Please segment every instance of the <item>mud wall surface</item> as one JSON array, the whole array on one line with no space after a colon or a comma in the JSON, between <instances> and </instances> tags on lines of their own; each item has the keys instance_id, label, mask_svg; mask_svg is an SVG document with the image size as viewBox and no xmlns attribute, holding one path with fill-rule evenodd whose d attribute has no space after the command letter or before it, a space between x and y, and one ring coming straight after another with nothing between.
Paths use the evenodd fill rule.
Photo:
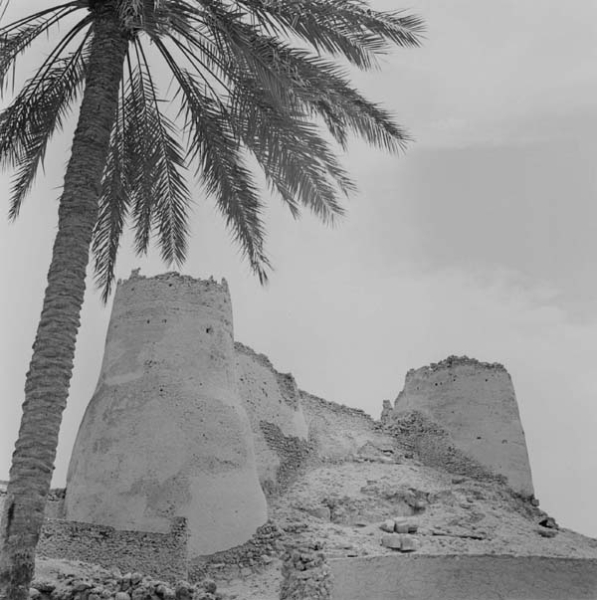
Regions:
<instances>
[{"instance_id":1,"label":"mud wall surface","mask_svg":"<svg viewBox=\"0 0 597 600\"><path fill-rule=\"evenodd\" d=\"M243 543L267 520L267 505L258 477L249 418L238 393L231 304L227 285L169 273L152 278L135 275L118 285L107 336L103 365L96 391L87 408L74 446L67 478L66 514L68 520L112 526L117 529L167 533L172 517L185 517L188 523L190 556L209 554Z\"/></svg>"},{"instance_id":2,"label":"mud wall surface","mask_svg":"<svg viewBox=\"0 0 597 600\"><path fill-rule=\"evenodd\" d=\"M250 420L259 479L263 489L272 493L282 491L306 457L308 442L308 431L301 404L299 390L292 375L279 373L265 355L257 353L237 341L235 348L239 394Z\"/></svg>"},{"instance_id":3,"label":"mud wall surface","mask_svg":"<svg viewBox=\"0 0 597 600\"><path fill-rule=\"evenodd\" d=\"M364 411L331 402L301 391L301 398L303 410L309 432L309 441L313 444L315 452L319 458L335 461L355 458L364 447L373 446L382 450L391 450L394 446L393 439L389 436L381 434L377 423L368 415Z\"/></svg>"},{"instance_id":4,"label":"mud wall surface","mask_svg":"<svg viewBox=\"0 0 597 600\"><path fill-rule=\"evenodd\" d=\"M174 581L187 578L187 531L185 518L174 519L169 533L153 533L117 530L112 527L52 519L45 520L37 548L37 554L44 557L86 561L108 568L118 567L123 573L139 571L157 578L169 581Z\"/></svg>"},{"instance_id":5,"label":"mud wall surface","mask_svg":"<svg viewBox=\"0 0 597 600\"><path fill-rule=\"evenodd\" d=\"M504 367L498 363L489 364L465 357L450 357L442 362L408 372L403 390L397 398L391 418L398 421L414 411L422 414L431 425L436 424L439 432L447 434L449 443L459 452L493 474L503 476L511 488L528 497L534 493L524 432L522 427L512 380ZM426 430L421 432L427 446L434 440ZM443 447L434 454L431 447L427 449L429 455L446 455ZM450 470L450 464L445 464L446 469Z\"/></svg>"},{"instance_id":6,"label":"mud wall surface","mask_svg":"<svg viewBox=\"0 0 597 600\"><path fill-rule=\"evenodd\" d=\"M329 560L334 582L332 600L444 600L572 600L597 599L597 560L484 555L480 556L382 556L366 558Z\"/></svg>"}]
</instances>

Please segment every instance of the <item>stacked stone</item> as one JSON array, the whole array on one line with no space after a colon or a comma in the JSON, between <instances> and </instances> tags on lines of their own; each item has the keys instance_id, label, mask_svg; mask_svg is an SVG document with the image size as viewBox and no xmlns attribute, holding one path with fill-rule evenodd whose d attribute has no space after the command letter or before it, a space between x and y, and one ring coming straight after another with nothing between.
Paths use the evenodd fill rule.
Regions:
<instances>
[{"instance_id":1,"label":"stacked stone","mask_svg":"<svg viewBox=\"0 0 597 600\"><path fill-rule=\"evenodd\" d=\"M412 534L416 534L418 530L418 524L411 520L400 518L390 519L385 521L380 525L380 529L387 533L381 537L381 545L388 548L402 552L416 552L419 548L419 543Z\"/></svg>"},{"instance_id":2,"label":"stacked stone","mask_svg":"<svg viewBox=\"0 0 597 600\"><path fill-rule=\"evenodd\" d=\"M448 434L441 426L434 422L419 411L410 411L396 419L388 420L386 427L397 437L400 444L410 450L416 450L416 438L422 436L430 436L448 438Z\"/></svg>"},{"instance_id":3,"label":"stacked stone","mask_svg":"<svg viewBox=\"0 0 597 600\"><path fill-rule=\"evenodd\" d=\"M295 436L286 436L277 425L261 420L260 425L261 432L269 448L274 451L281 461L277 470L275 483L269 482L266 491L269 496L279 495L288 489L293 482L298 478L313 453L313 446L307 441Z\"/></svg>"},{"instance_id":4,"label":"stacked stone","mask_svg":"<svg viewBox=\"0 0 597 600\"><path fill-rule=\"evenodd\" d=\"M29 595L32 600L223 600L224 596L217 592L217 587L214 581L210 579L206 579L194 585L184 581L180 581L173 585L162 581L157 581L140 573L130 573L122 575L116 570L107 576L99 577L79 578L73 575L64 576L57 581L34 580Z\"/></svg>"},{"instance_id":5,"label":"stacked stone","mask_svg":"<svg viewBox=\"0 0 597 600\"><path fill-rule=\"evenodd\" d=\"M494 473L456 447L453 442L448 432L430 418L419 411L413 410L402 413L400 418L396 418L384 429L394 435L399 445L405 452L405 457L411 457L415 456L427 465L443 469L449 472L462 475L480 480L487 480L505 484L507 480L502 474Z\"/></svg>"},{"instance_id":6,"label":"stacked stone","mask_svg":"<svg viewBox=\"0 0 597 600\"><path fill-rule=\"evenodd\" d=\"M284 555L283 560L282 574L283 578L280 595L280 600L330 600L332 591L332 578L331 571L326 561L326 557L322 550L324 545L320 542L306 542L297 546L288 548Z\"/></svg>"},{"instance_id":7,"label":"stacked stone","mask_svg":"<svg viewBox=\"0 0 597 600\"><path fill-rule=\"evenodd\" d=\"M219 552L212 555L207 559L201 559L189 566L189 577L193 580L205 577L219 576L231 570L239 572L241 576L249 575L255 569L269 564L284 551L284 546L281 540L285 532L274 522L270 521L258 528L254 536L244 544L226 551Z\"/></svg>"}]
</instances>

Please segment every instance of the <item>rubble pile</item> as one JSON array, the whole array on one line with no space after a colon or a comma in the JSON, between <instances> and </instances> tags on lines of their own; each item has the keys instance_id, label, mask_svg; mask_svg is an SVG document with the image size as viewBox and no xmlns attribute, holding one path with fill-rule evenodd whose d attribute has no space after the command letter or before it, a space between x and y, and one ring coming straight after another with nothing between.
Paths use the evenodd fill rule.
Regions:
<instances>
[{"instance_id":1,"label":"rubble pile","mask_svg":"<svg viewBox=\"0 0 597 600\"><path fill-rule=\"evenodd\" d=\"M30 589L30 599L35 600L225 600L224 596L217 592L216 583L210 579L205 579L195 584L191 584L185 581L180 581L173 584L152 579L140 573L129 573L122 575L116 568L109 575L101 577L78 577L72 574L59 575L57 580L34 580Z\"/></svg>"},{"instance_id":2,"label":"rubble pile","mask_svg":"<svg viewBox=\"0 0 597 600\"><path fill-rule=\"evenodd\" d=\"M305 542L294 547L289 547L283 557L282 575L283 577L280 595L280 600L327 600L331 599L332 583L331 571L326 561L322 542Z\"/></svg>"}]
</instances>

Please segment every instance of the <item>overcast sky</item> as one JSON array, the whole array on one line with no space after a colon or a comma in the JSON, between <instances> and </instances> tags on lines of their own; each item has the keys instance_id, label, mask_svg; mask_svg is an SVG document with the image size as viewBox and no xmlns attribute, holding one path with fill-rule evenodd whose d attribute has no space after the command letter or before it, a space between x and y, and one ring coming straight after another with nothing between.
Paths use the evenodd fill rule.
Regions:
<instances>
[{"instance_id":1,"label":"overcast sky","mask_svg":"<svg viewBox=\"0 0 597 600\"><path fill-rule=\"evenodd\" d=\"M357 76L356 81L369 97L389 107L418 140L403 157L390 157L355 142L346 161L361 190L348 204L348 216L332 230L307 216L295 223L280 204L272 204L267 216L269 253L276 268L267 287L262 289L238 254L209 200L196 193L191 250L184 272L197 277L225 277L230 285L234 310L236 339L268 355L278 370L293 372L301 388L334 401L361 408L378 418L384 398L395 400L407 371L455 354L504 363L513 377L530 455L536 492L543 507L563 525L597 538L595 430L597 426L597 381L594 362L597 351L597 280L595 275L597 204L597 3L547 0L414 0L403 6L425 18L428 29L425 48L397 51L385 60L383 72ZM64 135L50 154L45 171L16 224L0 221L0 271L3 283L0 310L1 360L0 479L6 479L20 418L23 385L39 314L57 219L55 208L70 139ZM90 285L83 314L71 393L63 424L54 485L64 486L69 456L79 422L96 384L110 310ZM165 271L155 254L142 261L132 256L128 244L121 252L118 274L124 278L138 265L147 276ZM396 8L395 0L377 0L376 9ZM0 189L5 197L10 178L0 175Z\"/></svg>"}]
</instances>

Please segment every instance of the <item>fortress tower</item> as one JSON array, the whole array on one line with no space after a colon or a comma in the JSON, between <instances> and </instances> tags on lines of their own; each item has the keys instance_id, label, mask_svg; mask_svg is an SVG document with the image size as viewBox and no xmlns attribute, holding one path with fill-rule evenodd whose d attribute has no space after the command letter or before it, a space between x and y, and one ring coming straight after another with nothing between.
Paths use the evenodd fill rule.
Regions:
<instances>
[{"instance_id":1,"label":"fortress tower","mask_svg":"<svg viewBox=\"0 0 597 600\"><path fill-rule=\"evenodd\" d=\"M96 391L88 406L77 436L67 476L66 516L69 520L109 525L119 529L160 532L168 532L172 517L186 516L189 530L189 553L191 557L213 553L245 542L267 518L266 501L258 479L250 423L238 392L230 296L226 282L201 281L171 273L147 279L134 273L131 278L118 284L107 336L104 359Z\"/></svg>"},{"instance_id":2,"label":"fortress tower","mask_svg":"<svg viewBox=\"0 0 597 600\"><path fill-rule=\"evenodd\" d=\"M398 396L388 423L419 452L423 461L433 466L440 466L450 471L465 474L503 477L512 489L527 497L534 493L526 444L511 377L502 365L485 363L465 357L452 356L439 363L407 372L404 390Z\"/></svg>"}]
</instances>

